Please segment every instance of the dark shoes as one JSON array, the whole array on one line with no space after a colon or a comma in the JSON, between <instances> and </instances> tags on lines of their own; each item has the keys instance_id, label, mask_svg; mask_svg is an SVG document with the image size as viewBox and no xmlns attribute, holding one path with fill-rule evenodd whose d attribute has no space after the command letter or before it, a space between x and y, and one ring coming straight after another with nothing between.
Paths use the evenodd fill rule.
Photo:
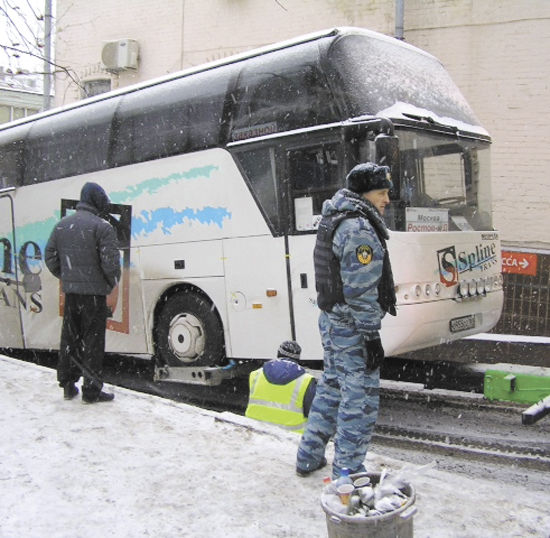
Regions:
<instances>
[{"instance_id":1,"label":"dark shoes","mask_svg":"<svg viewBox=\"0 0 550 538\"><path fill-rule=\"evenodd\" d=\"M78 395L79 391L79 390L74 383L68 383L63 387L64 395L64 399L67 400L71 400L76 396Z\"/></svg>"},{"instance_id":2,"label":"dark shoes","mask_svg":"<svg viewBox=\"0 0 550 538\"><path fill-rule=\"evenodd\" d=\"M82 396L82 401L85 403L89 403L106 402L114 400L114 394L101 391L92 397L90 397L83 393ZM63 386L64 398L66 400L71 400L79 394L79 390L75 383L68 383Z\"/></svg>"},{"instance_id":3,"label":"dark shoes","mask_svg":"<svg viewBox=\"0 0 550 538\"><path fill-rule=\"evenodd\" d=\"M114 398L114 394L101 391L101 392L94 397L92 398L86 397L83 393L82 397L82 401L89 404L93 403L104 402L112 401Z\"/></svg>"},{"instance_id":4,"label":"dark shoes","mask_svg":"<svg viewBox=\"0 0 550 538\"><path fill-rule=\"evenodd\" d=\"M296 472L298 476L305 477L318 470L321 469L327 465L327 461L325 457L323 457L319 464L317 466L307 469L301 469L298 467L296 467Z\"/></svg>"}]
</instances>

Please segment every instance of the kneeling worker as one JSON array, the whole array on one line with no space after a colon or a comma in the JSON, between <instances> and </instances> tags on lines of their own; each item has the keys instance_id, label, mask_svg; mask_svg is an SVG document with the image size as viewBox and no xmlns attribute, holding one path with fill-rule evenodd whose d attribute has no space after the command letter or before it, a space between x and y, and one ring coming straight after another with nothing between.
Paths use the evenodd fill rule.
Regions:
<instances>
[{"instance_id":1,"label":"kneeling worker","mask_svg":"<svg viewBox=\"0 0 550 538\"><path fill-rule=\"evenodd\" d=\"M285 341L279 347L276 359L268 361L260 368L252 372L249 379L250 393L248 405L245 413L247 417L281 426L290 431L303 432L316 389L316 379L305 371L297 362L300 358L301 348L295 341Z\"/></svg>"}]
</instances>

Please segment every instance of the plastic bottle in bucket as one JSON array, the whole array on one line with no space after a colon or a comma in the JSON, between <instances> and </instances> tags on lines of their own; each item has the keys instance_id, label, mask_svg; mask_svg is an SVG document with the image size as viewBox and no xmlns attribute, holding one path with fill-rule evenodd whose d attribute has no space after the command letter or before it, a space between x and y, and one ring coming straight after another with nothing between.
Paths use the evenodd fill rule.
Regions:
<instances>
[{"instance_id":1,"label":"plastic bottle in bucket","mask_svg":"<svg viewBox=\"0 0 550 538\"><path fill-rule=\"evenodd\" d=\"M344 484L352 484L353 482L352 478L351 478L349 469L344 467L341 471L340 476L335 481L335 486L337 487Z\"/></svg>"}]
</instances>

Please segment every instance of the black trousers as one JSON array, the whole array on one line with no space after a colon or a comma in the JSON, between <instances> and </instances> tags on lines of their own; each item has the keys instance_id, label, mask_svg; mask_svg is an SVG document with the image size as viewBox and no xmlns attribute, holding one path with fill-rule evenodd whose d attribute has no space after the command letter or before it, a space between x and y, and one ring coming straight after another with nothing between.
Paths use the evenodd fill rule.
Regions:
<instances>
[{"instance_id":1,"label":"black trousers","mask_svg":"<svg viewBox=\"0 0 550 538\"><path fill-rule=\"evenodd\" d=\"M83 376L82 394L88 398L95 398L99 393L103 385L103 365L107 312L105 296L95 295L67 294L65 298L64 311L57 371L57 378L60 386L78 381Z\"/></svg>"}]
</instances>

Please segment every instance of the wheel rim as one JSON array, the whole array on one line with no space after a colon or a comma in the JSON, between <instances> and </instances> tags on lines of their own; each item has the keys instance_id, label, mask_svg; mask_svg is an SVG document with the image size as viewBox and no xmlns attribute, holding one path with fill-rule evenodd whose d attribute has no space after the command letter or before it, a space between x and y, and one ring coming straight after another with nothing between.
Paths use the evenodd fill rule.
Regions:
<instances>
[{"instance_id":1,"label":"wheel rim","mask_svg":"<svg viewBox=\"0 0 550 538\"><path fill-rule=\"evenodd\" d=\"M190 314L184 313L174 317L170 323L168 335L168 341L171 352L182 362L190 363L195 361L204 353L205 345L204 329L200 320L196 317Z\"/></svg>"}]
</instances>

